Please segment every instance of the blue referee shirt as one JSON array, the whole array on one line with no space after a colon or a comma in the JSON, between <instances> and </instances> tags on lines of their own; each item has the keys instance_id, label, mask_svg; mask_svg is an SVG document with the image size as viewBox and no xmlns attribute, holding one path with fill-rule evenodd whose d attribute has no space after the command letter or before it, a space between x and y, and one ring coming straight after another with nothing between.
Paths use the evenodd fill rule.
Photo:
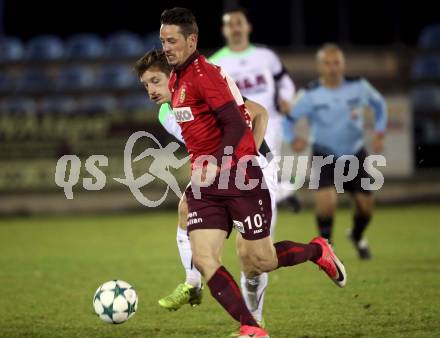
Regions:
<instances>
[{"instance_id":1,"label":"blue referee shirt","mask_svg":"<svg viewBox=\"0 0 440 338\"><path fill-rule=\"evenodd\" d=\"M375 131L381 133L385 132L387 121L387 113L385 101L381 94L366 80L362 78L344 78L342 84L337 88L325 88L319 80L312 83L299 96L284 124L285 141L290 142L294 139L293 128L296 121L303 117L307 117L311 131L311 138L315 151L328 155L332 154L338 157L342 155L353 155L360 151L364 144L363 130L364 120L364 109L367 105L373 110L375 117Z\"/></svg>"}]
</instances>

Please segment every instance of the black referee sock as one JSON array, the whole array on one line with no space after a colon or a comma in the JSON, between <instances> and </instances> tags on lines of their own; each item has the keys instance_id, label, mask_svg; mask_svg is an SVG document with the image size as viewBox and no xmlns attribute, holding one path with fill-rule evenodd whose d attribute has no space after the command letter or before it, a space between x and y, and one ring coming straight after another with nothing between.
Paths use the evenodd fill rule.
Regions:
<instances>
[{"instance_id":1,"label":"black referee sock","mask_svg":"<svg viewBox=\"0 0 440 338\"><path fill-rule=\"evenodd\" d=\"M357 242L361 240L364 232L369 223L371 219L371 217L369 214L368 216L364 215L355 214L353 220L353 228L351 236Z\"/></svg>"},{"instance_id":2,"label":"black referee sock","mask_svg":"<svg viewBox=\"0 0 440 338\"><path fill-rule=\"evenodd\" d=\"M323 217L317 216L316 218L319 232L321 237L323 237L330 241L331 239L332 230L333 224L333 217Z\"/></svg>"}]
</instances>

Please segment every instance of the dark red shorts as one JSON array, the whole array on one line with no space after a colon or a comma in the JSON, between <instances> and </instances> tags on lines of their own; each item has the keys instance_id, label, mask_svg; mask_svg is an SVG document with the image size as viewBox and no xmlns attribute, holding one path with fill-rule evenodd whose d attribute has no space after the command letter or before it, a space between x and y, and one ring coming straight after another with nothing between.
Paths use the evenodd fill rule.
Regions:
<instances>
[{"instance_id":1,"label":"dark red shorts","mask_svg":"<svg viewBox=\"0 0 440 338\"><path fill-rule=\"evenodd\" d=\"M188 226L188 232L198 229L218 229L226 231L229 237L233 227L240 232L244 239L249 240L255 240L264 238L270 235L270 228L272 215L271 206L271 201L268 189L261 188L260 186L239 196L231 196L202 194L200 199L195 199L190 185L185 192L189 211L187 224Z\"/></svg>"}]
</instances>

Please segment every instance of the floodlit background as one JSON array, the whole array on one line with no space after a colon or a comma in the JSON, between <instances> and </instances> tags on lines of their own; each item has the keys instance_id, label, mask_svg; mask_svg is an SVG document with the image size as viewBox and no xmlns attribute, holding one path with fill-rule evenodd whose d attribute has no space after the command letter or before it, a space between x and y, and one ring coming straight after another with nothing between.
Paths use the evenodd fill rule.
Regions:
<instances>
[{"instance_id":1,"label":"floodlit background","mask_svg":"<svg viewBox=\"0 0 440 338\"><path fill-rule=\"evenodd\" d=\"M351 225L351 213L343 207L336 218L336 247L348 266L349 287L339 293L311 267L299 268L303 273L275 272L269 288L266 320L274 337L432 337L440 335L438 303L439 259L440 143L440 14L434 1L382 1L314 0L266 1L239 0L193 1L48 1L0 0L0 283L4 286L0 304L0 337L66 336L201 337L225 337L235 327L206 293L206 303L198 310L185 309L171 316L158 308L155 301L176 286L183 274L175 246L177 196L170 193L161 208L146 208L135 199L128 188L112 178L124 177L123 154L126 141L134 131L150 131L163 145L172 140L158 123L157 108L148 98L132 70L135 60L149 50L160 47L158 32L161 11L176 6L189 7L195 13L200 29L199 48L207 57L224 45L220 29L222 8L237 4L247 8L253 27L252 42L265 44L277 51L299 90L316 78L314 53L325 42L336 42L345 49L349 76L365 76L385 97L390 111L384 154L387 159L384 187L377 193L377 212L368 233L374 256L372 263L360 264L345 237L345 229ZM116 277L131 282L140 293L140 312L128 323L115 328L101 323L91 315L90 299L98 284ZM277 233L280 237L306 241L316 234L312 192L303 188L297 194L306 207L299 216L286 211L281 212ZM81 159L81 174L73 190L74 200L66 199L62 188L54 184L57 159L66 154L75 154ZM85 160L93 154L104 155L110 160L107 167L100 167L108 179L102 191L86 191L82 179L92 177L85 169ZM151 200L161 197L167 186L158 179L141 189ZM225 261L238 273L232 243L228 243ZM189 169L185 167L175 173L183 190L188 181ZM148 159L134 167L137 177L148 169ZM149 144L144 139L135 146L136 156ZM367 139L373 125L371 115L366 124ZM285 153L291 154L290 145L284 144ZM183 147L178 156L187 156Z\"/></svg>"},{"instance_id":2,"label":"floodlit background","mask_svg":"<svg viewBox=\"0 0 440 338\"><path fill-rule=\"evenodd\" d=\"M159 18L163 9L175 6L176 2L145 3L110 1L104 5L83 1L68 2L50 1L37 2L1 0L0 36L0 172L0 214L103 210L140 209L141 205L131 196L128 188L113 180L114 177L124 177L122 156L125 143L132 132L139 130L151 131L163 143L172 140L159 125L155 113L158 109L147 98L132 70L133 62L146 51L160 47L158 38ZM208 3L186 3L196 14L200 27L200 49L208 56L223 45L220 29L222 8L237 3L248 8L254 28L252 41L273 47L280 55L298 89L316 78L314 54L320 44L331 41L341 44L347 52L348 75L365 77L385 95L390 110L385 154L387 158L386 183L378 198L387 202L437 199L440 194L440 184L438 178L440 139L440 15L428 2L419 7L395 2L371 1L364 7L348 1L292 1L278 1L276 7L253 1L216 1ZM54 183L55 162L64 154L74 154L80 156L83 170L75 187L73 200L66 200L62 189ZM105 191L84 191L81 179L92 176L84 170L86 159L93 154L103 154L109 158L109 166L102 168L107 177ZM163 194L164 183L157 179L146 188L145 194L154 199ZM177 173L184 188L189 173L186 167ZM299 193L306 202L310 199L306 190ZM176 197L170 193L167 201L174 204ZM138 176L147 168L136 167ZM373 121L367 120L367 136Z\"/></svg>"}]
</instances>

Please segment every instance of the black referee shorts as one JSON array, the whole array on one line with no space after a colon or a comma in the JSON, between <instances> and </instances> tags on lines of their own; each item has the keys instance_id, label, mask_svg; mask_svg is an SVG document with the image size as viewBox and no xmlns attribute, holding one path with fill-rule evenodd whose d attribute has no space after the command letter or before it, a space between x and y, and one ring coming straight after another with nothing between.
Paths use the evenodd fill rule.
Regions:
<instances>
[{"instance_id":1,"label":"black referee shorts","mask_svg":"<svg viewBox=\"0 0 440 338\"><path fill-rule=\"evenodd\" d=\"M359 152L354 155L359 161L359 167L358 172L356 176L353 180L343 183L344 192L345 191L352 193L362 193L371 194L371 191L363 189L361 185L361 178L367 178L372 179L371 175L366 172L363 165L365 160L368 155L367 151L363 147ZM320 176L318 188L319 189L331 187L335 187L334 177L335 169L335 164L338 157L334 157L332 163L322 166ZM313 152L313 156L320 156L325 157L330 155L328 154L324 154L314 150ZM349 167L349 162L347 161L344 168L344 175L347 175Z\"/></svg>"}]
</instances>

